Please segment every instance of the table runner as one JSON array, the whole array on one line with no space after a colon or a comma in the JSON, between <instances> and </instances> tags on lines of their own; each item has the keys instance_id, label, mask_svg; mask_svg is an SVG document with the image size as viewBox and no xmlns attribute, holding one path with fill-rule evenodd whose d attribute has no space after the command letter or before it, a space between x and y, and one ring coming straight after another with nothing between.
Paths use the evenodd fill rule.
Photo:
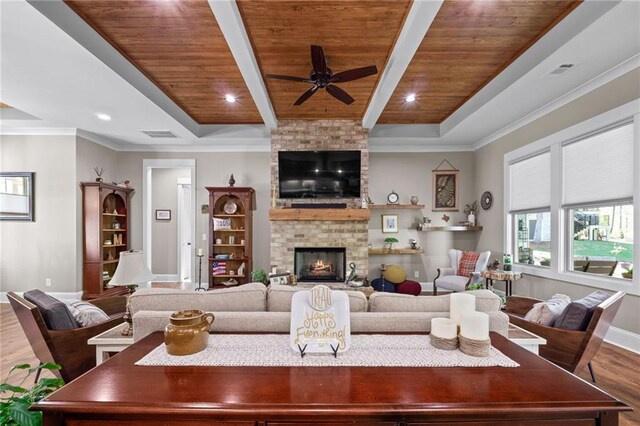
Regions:
<instances>
[{"instance_id":1,"label":"table runner","mask_svg":"<svg viewBox=\"0 0 640 426\"><path fill-rule=\"evenodd\" d=\"M351 347L347 352L341 353L335 358L330 354L308 354L302 357L289 347L289 335L273 335L210 335L206 349L196 354L184 356L175 356L167 354L165 345L161 344L135 364L141 366L271 366L283 367L300 366L316 367L339 366L370 367L489 367L493 366L510 367L517 367L520 365L492 347L488 358L480 358L467 355L457 350L450 351L438 349L432 346L427 335L352 335Z\"/></svg>"}]
</instances>

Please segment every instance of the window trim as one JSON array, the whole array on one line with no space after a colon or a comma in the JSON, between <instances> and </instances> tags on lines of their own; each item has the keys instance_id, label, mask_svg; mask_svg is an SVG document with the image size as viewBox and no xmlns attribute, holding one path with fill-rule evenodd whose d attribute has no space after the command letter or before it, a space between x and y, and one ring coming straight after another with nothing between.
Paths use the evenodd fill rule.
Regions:
<instances>
[{"instance_id":1,"label":"window trim","mask_svg":"<svg viewBox=\"0 0 640 426\"><path fill-rule=\"evenodd\" d=\"M568 262L570 239L568 235L568 214L570 209L576 206L562 206L562 164L562 148L565 144L577 142L584 138L627 121L634 124L634 162L640 165L640 98L528 144L505 154L503 166L503 192L505 199L503 210L504 225L503 244L504 253L514 253L515 245L515 215L523 212L510 211L510 165L547 150L551 150L551 180L553 184L551 190L551 248L550 253L552 261L550 267L514 263L519 271L530 275L614 291L624 291L631 294L640 295L640 277L637 273L632 280L594 275L571 271L567 268ZM636 184L633 189L634 223L634 243L640 240L640 185ZM634 250L633 265L640 265L640 250ZM640 182L640 168L636 167L634 171L634 182ZM597 201L597 204L609 204L608 200Z\"/></svg>"}]
</instances>

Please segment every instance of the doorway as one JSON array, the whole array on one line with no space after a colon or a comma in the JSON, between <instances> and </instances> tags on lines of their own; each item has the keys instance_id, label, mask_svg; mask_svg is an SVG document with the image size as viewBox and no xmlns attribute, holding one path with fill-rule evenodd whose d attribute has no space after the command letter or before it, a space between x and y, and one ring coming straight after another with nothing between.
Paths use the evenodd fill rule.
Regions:
<instances>
[{"instance_id":1,"label":"doorway","mask_svg":"<svg viewBox=\"0 0 640 426\"><path fill-rule=\"evenodd\" d=\"M195 198L193 188L195 188L195 160L157 159L144 159L143 164L143 250L146 261L157 281L181 282L183 288L189 287L193 280L195 229Z\"/></svg>"}]
</instances>

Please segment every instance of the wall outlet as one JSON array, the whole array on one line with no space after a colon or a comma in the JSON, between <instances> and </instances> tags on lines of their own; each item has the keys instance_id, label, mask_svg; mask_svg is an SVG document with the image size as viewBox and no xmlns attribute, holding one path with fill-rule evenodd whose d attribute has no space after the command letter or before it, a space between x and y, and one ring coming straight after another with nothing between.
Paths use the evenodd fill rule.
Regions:
<instances>
[{"instance_id":1,"label":"wall outlet","mask_svg":"<svg viewBox=\"0 0 640 426\"><path fill-rule=\"evenodd\" d=\"M202 235L202 240L205 241L207 240L207 235L208 234L204 233Z\"/></svg>"},{"instance_id":2,"label":"wall outlet","mask_svg":"<svg viewBox=\"0 0 640 426\"><path fill-rule=\"evenodd\" d=\"M414 278L419 278L420 274L419 275L419 271L415 270L417 271L414 271Z\"/></svg>"},{"instance_id":3,"label":"wall outlet","mask_svg":"<svg viewBox=\"0 0 640 426\"><path fill-rule=\"evenodd\" d=\"M52 285L51 280L50 278L46 278L45 281L45 286L47 287L51 287Z\"/></svg>"}]
</instances>

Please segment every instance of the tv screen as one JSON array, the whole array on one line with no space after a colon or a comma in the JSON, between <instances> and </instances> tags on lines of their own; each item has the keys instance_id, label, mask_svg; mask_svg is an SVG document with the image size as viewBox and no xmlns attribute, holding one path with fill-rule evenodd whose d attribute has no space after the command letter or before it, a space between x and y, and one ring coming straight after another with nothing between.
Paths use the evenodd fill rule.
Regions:
<instances>
[{"instance_id":1,"label":"tv screen","mask_svg":"<svg viewBox=\"0 0 640 426\"><path fill-rule=\"evenodd\" d=\"M361 151L280 151L278 155L279 165L279 184L280 198L298 199L303 198L360 198Z\"/></svg>"}]
</instances>

